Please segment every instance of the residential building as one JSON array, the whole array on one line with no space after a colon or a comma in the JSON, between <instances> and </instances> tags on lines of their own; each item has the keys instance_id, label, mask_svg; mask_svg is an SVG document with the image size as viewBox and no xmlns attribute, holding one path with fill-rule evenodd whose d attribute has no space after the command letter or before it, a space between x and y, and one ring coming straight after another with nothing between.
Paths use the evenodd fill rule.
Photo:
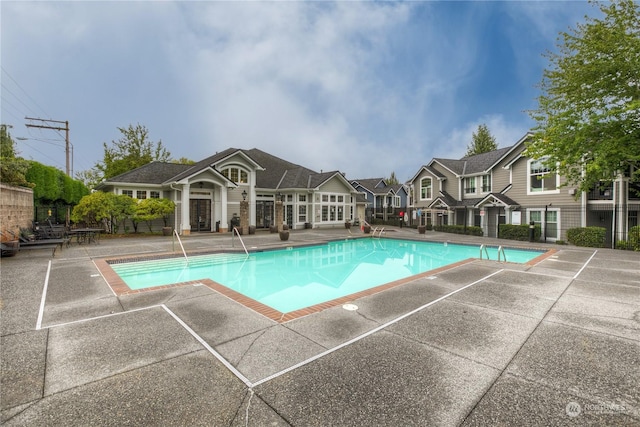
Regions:
<instances>
[{"instance_id":1,"label":"residential building","mask_svg":"<svg viewBox=\"0 0 640 427\"><path fill-rule=\"evenodd\" d=\"M399 219L399 212L407 212L408 202L408 188L402 184L398 184L388 185L384 178L351 179L351 183L354 188L364 194L368 205L365 215L367 221L371 221L375 218L384 220L395 219Z\"/></svg>"},{"instance_id":2,"label":"residential building","mask_svg":"<svg viewBox=\"0 0 640 427\"><path fill-rule=\"evenodd\" d=\"M356 201L358 193L340 171L317 172L274 156L258 149L243 149L229 148L192 165L158 162L153 162L105 181L95 188L99 190L127 195L137 199L152 198L167 198L175 201L176 207L172 222L173 227L181 234L189 234L193 232L226 231L230 229L232 221L239 219L240 201L248 201L249 225L257 229L268 228L283 220L292 229L344 226L345 222L354 218L358 203L363 204L364 200ZM280 200L283 205L283 218L276 218L275 203Z\"/></svg>"},{"instance_id":3,"label":"residential building","mask_svg":"<svg viewBox=\"0 0 640 427\"><path fill-rule=\"evenodd\" d=\"M527 133L516 144L486 153L455 159L435 158L419 169L409 182L413 193L412 207L416 212L421 224L441 225L446 224L482 227L485 236L497 237L500 224L536 224L542 227L542 238L546 241L566 240L566 230L576 227L599 226L607 229L607 243L611 244L618 240L625 240L629 229L638 224L638 213L640 209L640 198L637 186L629 183L630 170L622 174L611 182L591 192L579 192L562 177L549 171L539 159L532 159L524 155L525 143L533 134Z\"/></svg>"}]
</instances>

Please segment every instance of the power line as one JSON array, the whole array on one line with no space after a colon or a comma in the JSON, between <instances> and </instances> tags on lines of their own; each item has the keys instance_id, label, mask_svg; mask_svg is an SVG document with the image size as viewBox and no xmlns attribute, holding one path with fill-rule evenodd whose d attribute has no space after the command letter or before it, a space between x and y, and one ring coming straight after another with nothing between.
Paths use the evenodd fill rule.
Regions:
<instances>
[{"instance_id":1,"label":"power line","mask_svg":"<svg viewBox=\"0 0 640 427\"><path fill-rule=\"evenodd\" d=\"M34 104L47 116L48 116L42 107L24 90L20 85L3 66L0 66L0 67L4 73L8 76L10 80L14 82L14 83L31 101ZM34 111L23 103L32 113Z\"/></svg>"},{"instance_id":2,"label":"power line","mask_svg":"<svg viewBox=\"0 0 640 427\"><path fill-rule=\"evenodd\" d=\"M65 143L66 165L66 172L67 176L72 176L72 172L70 168L70 152L69 129L69 122L50 119L33 118L29 117L25 117L26 120L39 121L43 123L53 123L64 124L65 127L58 126L44 125L26 124L27 127L45 129L50 129L59 131L64 130L65 132Z\"/></svg>"}]
</instances>

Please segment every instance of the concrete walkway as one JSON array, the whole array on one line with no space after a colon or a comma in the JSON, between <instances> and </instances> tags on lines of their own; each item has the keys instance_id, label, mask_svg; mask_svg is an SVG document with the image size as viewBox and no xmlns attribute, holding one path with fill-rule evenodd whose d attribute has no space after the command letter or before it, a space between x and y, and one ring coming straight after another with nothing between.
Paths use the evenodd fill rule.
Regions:
<instances>
[{"instance_id":1,"label":"concrete walkway","mask_svg":"<svg viewBox=\"0 0 640 427\"><path fill-rule=\"evenodd\" d=\"M558 250L555 254L533 266L478 260L352 302L359 308L351 312L339 306L283 323L273 321L203 286L185 286L117 297L99 273L93 259L136 254L181 253L170 237L103 238L99 244L66 246L52 258L50 251L29 251L1 261L0 321L1 325L1 424L8 426L44 425L51 426L195 425L222 426L579 425L640 426L640 253L536 244L531 247ZM362 236L360 230L292 230L290 240L282 243L276 234L262 233L243 237L247 247L263 249ZM529 247L527 243L428 232L425 236L407 228L389 230L385 237ZM187 236L183 241L187 252L239 248L237 239L216 233Z\"/></svg>"}]
</instances>

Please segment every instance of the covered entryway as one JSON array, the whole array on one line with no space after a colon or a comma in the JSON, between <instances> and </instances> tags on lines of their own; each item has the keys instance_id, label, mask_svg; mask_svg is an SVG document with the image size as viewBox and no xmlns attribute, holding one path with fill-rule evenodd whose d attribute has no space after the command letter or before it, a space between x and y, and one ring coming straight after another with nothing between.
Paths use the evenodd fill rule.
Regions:
<instances>
[{"instance_id":1,"label":"covered entryway","mask_svg":"<svg viewBox=\"0 0 640 427\"><path fill-rule=\"evenodd\" d=\"M190 199L190 227L192 232L196 232L211 231L211 202L207 199Z\"/></svg>"}]
</instances>

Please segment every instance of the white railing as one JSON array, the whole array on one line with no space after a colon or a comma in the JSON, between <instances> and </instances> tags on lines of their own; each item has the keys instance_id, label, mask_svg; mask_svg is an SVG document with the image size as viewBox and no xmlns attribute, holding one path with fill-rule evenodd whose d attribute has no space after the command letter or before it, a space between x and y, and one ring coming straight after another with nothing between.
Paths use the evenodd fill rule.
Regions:
<instances>
[{"instance_id":1,"label":"white railing","mask_svg":"<svg viewBox=\"0 0 640 427\"><path fill-rule=\"evenodd\" d=\"M377 230L377 226L376 229L374 231L373 230L372 237L376 237L375 236L376 231L378 231L378 238L380 238L383 232L384 232L384 228L383 226L380 230Z\"/></svg>"},{"instance_id":2,"label":"white railing","mask_svg":"<svg viewBox=\"0 0 640 427\"><path fill-rule=\"evenodd\" d=\"M242 239L238 229L234 225L232 235L232 248L234 245L234 239L233 235L235 234L237 235L247 256L249 255L248 251Z\"/></svg>"},{"instance_id":3,"label":"white railing","mask_svg":"<svg viewBox=\"0 0 640 427\"><path fill-rule=\"evenodd\" d=\"M501 246L499 246L498 251L498 262L500 262L501 258L501 253L504 262L507 262L506 255L503 247Z\"/></svg>"},{"instance_id":4,"label":"white railing","mask_svg":"<svg viewBox=\"0 0 640 427\"><path fill-rule=\"evenodd\" d=\"M189 261L187 255L180 238L178 233L176 229L174 229L173 232L173 234L177 239L181 248L186 261L188 266ZM174 246L175 244L175 239L174 242ZM175 248L174 249L175 251Z\"/></svg>"},{"instance_id":5,"label":"white railing","mask_svg":"<svg viewBox=\"0 0 640 427\"><path fill-rule=\"evenodd\" d=\"M479 257L482 261L483 257L483 250L485 254L486 255L486 259L488 260L490 259L489 256L487 247L483 244L480 247L480 255Z\"/></svg>"}]
</instances>

